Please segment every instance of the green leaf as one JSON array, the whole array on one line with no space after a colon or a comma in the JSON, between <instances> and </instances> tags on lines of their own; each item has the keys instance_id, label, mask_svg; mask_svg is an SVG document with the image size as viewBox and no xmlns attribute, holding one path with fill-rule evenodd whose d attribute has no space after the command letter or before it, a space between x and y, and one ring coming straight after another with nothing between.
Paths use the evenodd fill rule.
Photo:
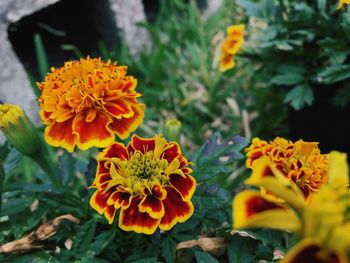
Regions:
<instances>
[{"instance_id":1,"label":"green leaf","mask_svg":"<svg viewBox=\"0 0 350 263\"><path fill-rule=\"evenodd\" d=\"M297 72L289 72L291 73L280 74L271 79L271 83L278 85L290 86L299 84L301 82L304 80L304 76L301 73Z\"/></svg>"},{"instance_id":2,"label":"green leaf","mask_svg":"<svg viewBox=\"0 0 350 263\"><path fill-rule=\"evenodd\" d=\"M105 231L101 233L97 236L96 237L92 245L92 248L96 255L100 254L113 240L115 237L116 233L116 229L114 228L108 231Z\"/></svg>"},{"instance_id":3,"label":"green leaf","mask_svg":"<svg viewBox=\"0 0 350 263\"><path fill-rule=\"evenodd\" d=\"M302 84L295 87L288 92L284 100L285 103L289 103L295 110L299 110L300 109L306 105L311 105L313 101L314 97L313 92L311 88L308 84Z\"/></svg>"},{"instance_id":4,"label":"green leaf","mask_svg":"<svg viewBox=\"0 0 350 263\"><path fill-rule=\"evenodd\" d=\"M331 66L326 68L318 74L318 77L321 78L321 81L326 84L331 84L340 81L350 78L350 65L348 64L346 65L341 65Z\"/></svg>"},{"instance_id":5,"label":"green leaf","mask_svg":"<svg viewBox=\"0 0 350 263\"><path fill-rule=\"evenodd\" d=\"M228 255L229 263L250 263L257 262L257 261L254 256L256 247L257 247L258 241L255 240L251 238L239 236L233 236L230 241L228 245Z\"/></svg>"},{"instance_id":6,"label":"green leaf","mask_svg":"<svg viewBox=\"0 0 350 263\"><path fill-rule=\"evenodd\" d=\"M162 255L165 259L167 263L173 263L174 261L174 256L175 248L176 244L174 240L169 237L165 240L163 247L162 248Z\"/></svg>"},{"instance_id":7,"label":"green leaf","mask_svg":"<svg viewBox=\"0 0 350 263\"><path fill-rule=\"evenodd\" d=\"M220 133L214 133L208 140L205 144L201 147L192 155L191 160L195 164L194 175L199 183L200 182L211 179L220 174L227 173L231 173L231 168L226 167L229 163L231 166L232 161L242 159L243 155L239 152L248 144L248 139L238 136L236 136L231 139L224 141Z\"/></svg>"},{"instance_id":8,"label":"green leaf","mask_svg":"<svg viewBox=\"0 0 350 263\"><path fill-rule=\"evenodd\" d=\"M49 71L49 64L47 56L42 39L40 34L36 33L34 36L34 43L35 47L36 57L39 67L39 71L41 79L42 80L44 80L46 75Z\"/></svg>"},{"instance_id":9,"label":"green leaf","mask_svg":"<svg viewBox=\"0 0 350 263\"><path fill-rule=\"evenodd\" d=\"M206 263L219 263L219 261L213 257L213 256L208 253L199 251L200 250L195 250L194 252L197 262Z\"/></svg>"},{"instance_id":10,"label":"green leaf","mask_svg":"<svg viewBox=\"0 0 350 263\"><path fill-rule=\"evenodd\" d=\"M80 228L76 237L73 244L73 248L77 253L81 253L86 254L86 253L89 249L90 251L92 239L93 240L96 229L96 221L94 217L84 223Z\"/></svg>"},{"instance_id":11,"label":"green leaf","mask_svg":"<svg viewBox=\"0 0 350 263\"><path fill-rule=\"evenodd\" d=\"M150 258L146 258L140 259L133 261L129 262L132 263L159 263L159 262L156 257L152 257Z\"/></svg>"}]
</instances>

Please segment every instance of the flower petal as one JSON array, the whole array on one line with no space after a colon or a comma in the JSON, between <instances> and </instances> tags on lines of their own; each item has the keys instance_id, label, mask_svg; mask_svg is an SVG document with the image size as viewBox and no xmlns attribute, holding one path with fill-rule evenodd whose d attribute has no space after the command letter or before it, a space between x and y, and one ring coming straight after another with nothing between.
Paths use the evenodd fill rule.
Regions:
<instances>
[{"instance_id":1,"label":"flower petal","mask_svg":"<svg viewBox=\"0 0 350 263\"><path fill-rule=\"evenodd\" d=\"M106 207L104 213L105 216L108 221L109 224L112 224L116 213L116 209L115 209L114 205L106 205Z\"/></svg>"},{"instance_id":2,"label":"flower petal","mask_svg":"<svg viewBox=\"0 0 350 263\"><path fill-rule=\"evenodd\" d=\"M118 187L116 191L111 194L108 199L107 202L108 205L114 205L115 210L116 209L119 209L121 206L123 210L124 209L128 208L130 206L132 198L132 195L128 192L124 190L120 187Z\"/></svg>"},{"instance_id":3,"label":"flower petal","mask_svg":"<svg viewBox=\"0 0 350 263\"><path fill-rule=\"evenodd\" d=\"M280 263L347 263L348 261L345 255L341 253L337 252L332 252L324 250L318 243L317 241L308 239L304 239L291 249L286 256Z\"/></svg>"},{"instance_id":4,"label":"flower petal","mask_svg":"<svg viewBox=\"0 0 350 263\"><path fill-rule=\"evenodd\" d=\"M328 177L328 184L335 187L346 187L349 183L349 176L348 171L347 156L345 153L341 153L336 151L332 151L329 155L329 160L328 173L327 171Z\"/></svg>"},{"instance_id":5,"label":"flower petal","mask_svg":"<svg viewBox=\"0 0 350 263\"><path fill-rule=\"evenodd\" d=\"M185 175L185 177L182 176L178 174L170 174L169 177L169 181L174 188L181 194L182 198L182 200L186 202L190 200L196 188L196 183L195 179L191 176L189 175Z\"/></svg>"},{"instance_id":6,"label":"flower petal","mask_svg":"<svg viewBox=\"0 0 350 263\"><path fill-rule=\"evenodd\" d=\"M266 227L270 228L294 231L299 231L300 227L300 223L298 218L294 212L290 209L286 207L276 203L270 201L264 198L259 192L251 190L246 190L236 195L233 202L233 216L234 228L238 229L248 227Z\"/></svg>"},{"instance_id":7,"label":"flower petal","mask_svg":"<svg viewBox=\"0 0 350 263\"><path fill-rule=\"evenodd\" d=\"M103 191L96 190L90 199L90 206L94 209L100 214L102 214L106 208L107 202L108 199L111 193L110 191L103 193Z\"/></svg>"},{"instance_id":8,"label":"flower petal","mask_svg":"<svg viewBox=\"0 0 350 263\"><path fill-rule=\"evenodd\" d=\"M142 124L144 116L145 105L143 104L136 104L131 106L132 110L134 111L134 115L131 118L114 119L110 126L110 127L114 133L115 132L121 139L125 139L129 136L131 132L135 131L138 126Z\"/></svg>"},{"instance_id":9,"label":"flower petal","mask_svg":"<svg viewBox=\"0 0 350 263\"><path fill-rule=\"evenodd\" d=\"M148 213L151 217L155 219L159 219L163 217L165 212L163 203L162 202L162 201L157 198L153 195L146 195L142 200L139 205L139 211L142 213Z\"/></svg>"},{"instance_id":10,"label":"flower petal","mask_svg":"<svg viewBox=\"0 0 350 263\"><path fill-rule=\"evenodd\" d=\"M129 118L133 116L135 114L134 113L130 104L125 98L121 98L119 99L114 101L110 101L105 107L108 113L114 117L119 119L123 117L125 118Z\"/></svg>"},{"instance_id":11,"label":"flower petal","mask_svg":"<svg viewBox=\"0 0 350 263\"><path fill-rule=\"evenodd\" d=\"M233 56L230 54L225 52L220 58L220 62L219 69L221 72L224 72L234 67L235 66L235 62Z\"/></svg>"},{"instance_id":12,"label":"flower petal","mask_svg":"<svg viewBox=\"0 0 350 263\"><path fill-rule=\"evenodd\" d=\"M187 202L183 201L181 195L174 189L166 186L167 196L163 201L165 209L165 213L159 225L160 229L165 230L169 230L178 222L183 222L190 218L194 212L194 208L192 202Z\"/></svg>"},{"instance_id":13,"label":"flower petal","mask_svg":"<svg viewBox=\"0 0 350 263\"><path fill-rule=\"evenodd\" d=\"M101 147L105 147L114 142L114 135L108 126L112 121L108 116L101 112L97 112L95 117L93 121L89 122L86 121L86 113L82 113L75 116L73 123L73 131L77 136L77 140L76 144L80 149L85 150L93 146Z\"/></svg>"},{"instance_id":14,"label":"flower petal","mask_svg":"<svg viewBox=\"0 0 350 263\"><path fill-rule=\"evenodd\" d=\"M131 139L131 141L128 146L129 151L136 151L136 150L141 152L144 153L148 151L153 151L155 147L155 142L153 138L148 139L139 137L140 136L134 135L133 135Z\"/></svg>"},{"instance_id":15,"label":"flower petal","mask_svg":"<svg viewBox=\"0 0 350 263\"><path fill-rule=\"evenodd\" d=\"M119 158L124 160L128 159L129 155L127 150L125 146L124 145L120 143L114 142L114 143L110 145L101 153L99 155L97 158L97 160L107 158Z\"/></svg>"},{"instance_id":16,"label":"flower petal","mask_svg":"<svg viewBox=\"0 0 350 263\"><path fill-rule=\"evenodd\" d=\"M65 148L68 152L73 152L75 144L77 137L73 132L72 126L73 122L73 118L64 122L58 123L56 122L51 124L45 128L45 139L48 144L55 147L61 147Z\"/></svg>"},{"instance_id":17,"label":"flower petal","mask_svg":"<svg viewBox=\"0 0 350 263\"><path fill-rule=\"evenodd\" d=\"M126 209L121 210L119 218L119 227L126 231L135 231L136 233L153 234L158 226L161 219L155 219L151 217L146 213L139 212L138 206L141 200L142 199L138 196L132 199L130 206Z\"/></svg>"},{"instance_id":18,"label":"flower petal","mask_svg":"<svg viewBox=\"0 0 350 263\"><path fill-rule=\"evenodd\" d=\"M163 152L164 154L163 158L167 160L169 164L170 163L174 160L172 159L174 159L180 155L181 155L181 150L179 146L176 142L169 142L165 151Z\"/></svg>"}]
</instances>

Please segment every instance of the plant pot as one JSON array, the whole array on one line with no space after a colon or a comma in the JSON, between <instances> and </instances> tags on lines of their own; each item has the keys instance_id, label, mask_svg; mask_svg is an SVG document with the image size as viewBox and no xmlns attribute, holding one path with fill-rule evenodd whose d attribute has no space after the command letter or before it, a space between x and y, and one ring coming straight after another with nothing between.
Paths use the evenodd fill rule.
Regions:
<instances>
[{"instance_id":1,"label":"plant pot","mask_svg":"<svg viewBox=\"0 0 350 263\"><path fill-rule=\"evenodd\" d=\"M333 97L340 88L340 86L328 86L324 85L314 87L314 101L312 105L297 111L290 108L288 113L290 136L291 140L303 139L305 141L318 141L322 153L326 153L332 150L336 150L347 153L350 157L350 106L349 104L343 107L333 105Z\"/></svg>"}]
</instances>

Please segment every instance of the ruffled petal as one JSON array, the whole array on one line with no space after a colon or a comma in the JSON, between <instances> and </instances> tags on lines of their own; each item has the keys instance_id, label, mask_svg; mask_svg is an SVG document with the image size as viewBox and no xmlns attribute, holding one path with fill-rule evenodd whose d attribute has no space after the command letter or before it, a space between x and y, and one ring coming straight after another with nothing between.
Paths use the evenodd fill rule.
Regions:
<instances>
[{"instance_id":1,"label":"ruffled petal","mask_svg":"<svg viewBox=\"0 0 350 263\"><path fill-rule=\"evenodd\" d=\"M165 159L170 163L177 157L181 155L181 150L179 146L176 142L170 142L167 147L165 151L162 153L164 154L163 157Z\"/></svg>"},{"instance_id":2,"label":"ruffled petal","mask_svg":"<svg viewBox=\"0 0 350 263\"><path fill-rule=\"evenodd\" d=\"M134 135L133 135L129 144L129 145L128 149L132 151L139 151L143 153L150 151L153 151L155 147L155 142L153 138L148 139L139 137L140 136Z\"/></svg>"},{"instance_id":3,"label":"ruffled petal","mask_svg":"<svg viewBox=\"0 0 350 263\"><path fill-rule=\"evenodd\" d=\"M106 104L105 108L109 114L113 116L114 117L119 119L123 117L125 118L129 118L133 116L135 114L134 113L130 104L129 102L124 99L126 98L121 98L115 101L111 101L107 104Z\"/></svg>"},{"instance_id":4,"label":"ruffled petal","mask_svg":"<svg viewBox=\"0 0 350 263\"><path fill-rule=\"evenodd\" d=\"M185 175L185 177L182 176L178 174L170 174L169 177L171 185L181 194L182 198L182 200L186 202L190 200L196 188L196 183L195 179L191 176L189 175Z\"/></svg>"},{"instance_id":5,"label":"ruffled petal","mask_svg":"<svg viewBox=\"0 0 350 263\"><path fill-rule=\"evenodd\" d=\"M111 193L110 191L103 193L103 191L96 190L90 199L90 206L94 209L100 214L102 214L104 211L106 207L107 203L107 201Z\"/></svg>"},{"instance_id":6,"label":"ruffled petal","mask_svg":"<svg viewBox=\"0 0 350 263\"><path fill-rule=\"evenodd\" d=\"M144 213L148 213L149 215L150 216L155 219L159 219L163 217L165 212L164 207L162 201L157 198L153 195L148 195L143 198L139 205L139 212Z\"/></svg>"},{"instance_id":7,"label":"ruffled petal","mask_svg":"<svg viewBox=\"0 0 350 263\"><path fill-rule=\"evenodd\" d=\"M107 147L102 153L97 159L110 158L119 158L123 160L125 160L129 158L129 156L128 152L126 148L123 144L115 142Z\"/></svg>"},{"instance_id":8,"label":"ruffled petal","mask_svg":"<svg viewBox=\"0 0 350 263\"><path fill-rule=\"evenodd\" d=\"M250 190L245 191L241 192L234 198L233 205L233 223L235 229L250 227L263 227L286 230L295 231L299 231L300 227L300 223L298 218L292 209L286 207L276 203L270 201L264 198L259 192Z\"/></svg>"},{"instance_id":9,"label":"ruffled petal","mask_svg":"<svg viewBox=\"0 0 350 263\"><path fill-rule=\"evenodd\" d=\"M317 241L308 239L304 239L291 249L286 256L280 263L347 263L348 261L346 256L342 253L336 252L332 252L324 250L322 248Z\"/></svg>"},{"instance_id":10,"label":"ruffled petal","mask_svg":"<svg viewBox=\"0 0 350 263\"><path fill-rule=\"evenodd\" d=\"M116 211L115 207L113 206L115 205L106 205L106 207L104 213L105 216L108 221L109 224L112 224L115 217Z\"/></svg>"},{"instance_id":11,"label":"ruffled petal","mask_svg":"<svg viewBox=\"0 0 350 263\"><path fill-rule=\"evenodd\" d=\"M129 136L131 132L135 131L138 126L142 124L144 116L145 105L143 104L136 104L131 106L132 109L134 113L132 117L128 118L114 119L110 126L111 130L117 134L121 139L125 139Z\"/></svg>"},{"instance_id":12,"label":"ruffled petal","mask_svg":"<svg viewBox=\"0 0 350 263\"><path fill-rule=\"evenodd\" d=\"M55 147L60 147L65 148L68 152L73 152L77 138L77 136L73 134L72 123L73 125L73 118L63 122L58 123L56 122L51 124L45 128L45 139L48 144Z\"/></svg>"},{"instance_id":13,"label":"ruffled petal","mask_svg":"<svg viewBox=\"0 0 350 263\"><path fill-rule=\"evenodd\" d=\"M126 209L121 210L119 218L119 227L125 231L135 231L136 233L153 234L159 225L160 219L155 219L149 216L148 213L143 213L139 212L138 206L141 200L142 199L138 196L132 199L130 206Z\"/></svg>"},{"instance_id":14,"label":"ruffled petal","mask_svg":"<svg viewBox=\"0 0 350 263\"><path fill-rule=\"evenodd\" d=\"M80 149L85 150L93 146L101 147L105 147L114 142L114 135L108 126L113 120L103 113L97 112L95 117L93 121L87 122L86 119L86 113L79 114L74 118L73 125L73 131L77 136L77 140L76 144Z\"/></svg>"},{"instance_id":15,"label":"ruffled petal","mask_svg":"<svg viewBox=\"0 0 350 263\"><path fill-rule=\"evenodd\" d=\"M328 173L327 171L328 177L328 184L334 187L344 187L348 186L349 182L349 177L347 160L347 156L345 153L341 153L336 151L332 151L329 155L329 160Z\"/></svg>"},{"instance_id":16,"label":"ruffled petal","mask_svg":"<svg viewBox=\"0 0 350 263\"><path fill-rule=\"evenodd\" d=\"M160 229L165 230L169 230L178 222L183 222L190 218L194 212L194 208L192 202L187 202L183 201L181 195L174 189L170 187L166 187L167 195L163 202L165 209L165 213L159 225Z\"/></svg>"},{"instance_id":17,"label":"ruffled petal","mask_svg":"<svg viewBox=\"0 0 350 263\"><path fill-rule=\"evenodd\" d=\"M107 201L108 206L109 205L113 205L115 209L119 209L120 207L123 209L125 209L129 207L131 203L132 197L132 196L129 192L125 191L124 191L120 188L118 188L118 190L112 193L109 197Z\"/></svg>"}]
</instances>

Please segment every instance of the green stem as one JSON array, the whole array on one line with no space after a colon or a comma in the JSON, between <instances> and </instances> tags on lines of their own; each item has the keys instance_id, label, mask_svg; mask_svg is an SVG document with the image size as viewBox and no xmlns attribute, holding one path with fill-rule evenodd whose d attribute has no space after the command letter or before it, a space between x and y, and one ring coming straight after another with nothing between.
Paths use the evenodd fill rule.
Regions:
<instances>
[{"instance_id":1,"label":"green stem","mask_svg":"<svg viewBox=\"0 0 350 263\"><path fill-rule=\"evenodd\" d=\"M2 200L2 193L3 183L5 175L4 169L3 166L1 159L0 162L0 219L1 217Z\"/></svg>"},{"instance_id":2,"label":"green stem","mask_svg":"<svg viewBox=\"0 0 350 263\"><path fill-rule=\"evenodd\" d=\"M58 190L62 188L62 183L60 179L59 178L58 167L54 157L51 151L47 148L45 144L42 144L39 151L35 154L30 157L42 168L42 169L49 177L53 187Z\"/></svg>"}]
</instances>

